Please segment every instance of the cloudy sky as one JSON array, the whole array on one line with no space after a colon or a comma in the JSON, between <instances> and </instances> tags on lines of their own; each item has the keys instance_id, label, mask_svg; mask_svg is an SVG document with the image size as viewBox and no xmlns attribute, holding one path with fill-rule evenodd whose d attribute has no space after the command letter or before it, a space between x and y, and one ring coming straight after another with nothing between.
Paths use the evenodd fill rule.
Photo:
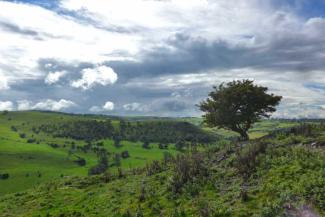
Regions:
<instances>
[{"instance_id":1,"label":"cloudy sky","mask_svg":"<svg viewBox=\"0 0 325 217\"><path fill-rule=\"evenodd\" d=\"M237 79L254 79L257 84L268 86L271 92L284 96L283 101L274 117L325 117L325 0L121 0L31 0L9 1L0 0L0 110L24 110L35 109L82 113L95 113L123 115L196 116L201 114L195 105L205 98L213 85Z\"/></svg>"}]
</instances>

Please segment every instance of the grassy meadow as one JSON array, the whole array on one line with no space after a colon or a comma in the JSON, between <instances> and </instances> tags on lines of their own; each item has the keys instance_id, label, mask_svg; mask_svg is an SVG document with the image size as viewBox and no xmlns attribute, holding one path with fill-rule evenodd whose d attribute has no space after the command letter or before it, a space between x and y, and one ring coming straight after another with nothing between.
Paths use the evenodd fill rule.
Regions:
<instances>
[{"instance_id":1,"label":"grassy meadow","mask_svg":"<svg viewBox=\"0 0 325 217\"><path fill-rule=\"evenodd\" d=\"M68 154L70 148L69 144L73 142L77 144L85 144L85 142L66 138L55 138L49 135L41 134L34 134L31 129L34 126L49 122L53 123L67 121L82 119L93 119L93 117L72 116L64 114L40 112L11 112L6 115L0 115L0 173L9 173L10 178L6 180L1 180L0 190L0 194L12 193L27 189L31 187L39 185L41 183L68 176L87 176L89 168L97 163L98 160L97 155L91 152L85 153L82 151L76 151L71 155ZM158 143L150 143L151 149L146 149L142 148L142 142L121 141L121 147L114 147L112 139L107 139L102 141L106 150L112 154L128 151L131 156L126 159L122 159L120 167L127 169L142 166L153 160L162 159L164 152L168 152L172 154L176 153L175 147L170 146L165 150L158 149ZM87 162L85 166L81 167L74 162L76 156L84 158ZM35 138L39 144L26 142L30 138ZM57 144L61 147L55 148L48 145L51 143ZM17 132L12 130L12 126L17 126ZM113 125L117 126L119 121L113 121ZM25 138L20 137L21 133L26 134ZM117 169L112 165L112 171Z\"/></svg>"},{"instance_id":2,"label":"grassy meadow","mask_svg":"<svg viewBox=\"0 0 325 217\"><path fill-rule=\"evenodd\" d=\"M307 212L325 214L325 181L324 177L325 159L324 154L325 134L324 125L317 122L305 122L278 120L264 120L255 124L249 132L251 140L244 143L236 142L237 134L227 130L205 127L201 118L150 118L130 117L122 119L118 117L73 115L60 113L32 111L28 112L12 112L0 114L0 174L9 174L9 177L0 179L0 216L8 217L15 216L170 216L265 216L281 216L285 213L299 213L302 208ZM72 138L79 127L84 128L80 132L88 132L87 122L93 123L89 127L107 126L120 134L119 140L115 136L93 140ZM104 153L108 157L107 168L99 175L89 175L89 170L101 162L100 153ZM185 147L178 149L180 135L192 138L214 139L205 144L195 143L184 140ZM162 130L176 142L153 141L155 137L160 138ZM102 136L95 131L89 131L89 136ZM148 147L144 148L145 138L150 139ZM67 132L57 131L56 126L63 127ZM144 141L134 139L133 135L139 135ZM124 158L120 156L127 151L129 156ZM82 165L77 162L81 159L86 162ZM123 133L121 124L127 128ZM76 129L73 123L79 124ZM162 143L167 145L160 147Z\"/></svg>"}]
</instances>

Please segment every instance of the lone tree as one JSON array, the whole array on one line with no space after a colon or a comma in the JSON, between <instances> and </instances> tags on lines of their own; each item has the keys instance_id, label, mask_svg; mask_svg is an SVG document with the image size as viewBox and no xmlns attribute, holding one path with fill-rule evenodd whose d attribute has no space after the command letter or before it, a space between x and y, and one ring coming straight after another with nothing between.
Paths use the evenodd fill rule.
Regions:
<instances>
[{"instance_id":1,"label":"lone tree","mask_svg":"<svg viewBox=\"0 0 325 217\"><path fill-rule=\"evenodd\" d=\"M276 107L281 100L282 97L267 93L268 89L267 87L258 86L253 84L253 81L249 80L238 80L227 83L228 84L223 83L217 87L215 85L213 91L209 93L209 97L204 101L199 104L200 109L205 113L203 116L208 126L228 129L236 132L240 134L243 141L245 141L249 139L247 132L252 125L263 117L268 118L272 112L276 111L275 105Z\"/></svg>"}]
</instances>

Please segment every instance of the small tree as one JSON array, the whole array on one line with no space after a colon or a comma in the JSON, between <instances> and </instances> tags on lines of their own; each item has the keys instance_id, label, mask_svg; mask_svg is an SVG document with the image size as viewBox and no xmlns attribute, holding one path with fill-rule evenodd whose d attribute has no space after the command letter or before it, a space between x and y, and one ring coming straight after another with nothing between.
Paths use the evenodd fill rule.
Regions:
<instances>
[{"instance_id":1,"label":"small tree","mask_svg":"<svg viewBox=\"0 0 325 217\"><path fill-rule=\"evenodd\" d=\"M121 153L121 157L124 158L129 158L130 156L128 151L126 151L128 150L124 151Z\"/></svg>"},{"instance_id":2,"label":"small tree","mask_svg":"<svg viewBox=\"0 0 325 217\"><path fill-rule=\"evenodd\" d=\"M239 133L244 141L249 139L247 132L252 125L254 123L264 117L268 118L272 112L276 112L275 106L278 105L282 97L267 93L268 89L267 87L258 86L253 84L253 81L247 80L240 81L233 81L226 84L223 83L217 87L215 86L213 91L209 95L206 101L201 102L199 106L201 110L206 113L203 116L207 124L211 127L216 127L228 129Z\"/></svg>"},{"instance_id":3,"label":"small tree","mask_svg":"<svg viewBox=\"0 0 325 217\"><path fill-rule=\"evenodd\" d=\"M159 143L158 145L159 149L168 149L168 145L164 143Z\"/></svg>"},{"instance_id":4,"label":"small tree","mask_svg":"<svg viewBox=\"0 0 325 217\"><path fill-rule=\"evenodd\" d=\"M122 146L120 142L121 142L121 140L120 136L114 136L113 141L114 139L114 146L118 148L120 148Z\"/></svg>"},{"instance_id":5,"label":"small tree","mask_svg":"<svg viewBox=\"0 0 325 217\"><path fill-rule=\"evenodd\" d=\"M149 141L145 140L142 146L142 147L146 149L150 149L150 145Z\"/></svg>"}]
</instances>

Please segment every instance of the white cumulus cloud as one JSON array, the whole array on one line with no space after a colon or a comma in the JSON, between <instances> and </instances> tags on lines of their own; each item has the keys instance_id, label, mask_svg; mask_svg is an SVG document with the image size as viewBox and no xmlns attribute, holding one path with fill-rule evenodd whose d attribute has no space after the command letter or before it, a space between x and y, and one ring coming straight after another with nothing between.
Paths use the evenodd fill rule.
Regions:
<instances>
[{"instance_id":1,"label":"white cumulus cloud","mask_svg":"<svg viewBox=\"0 0 325 217\"><path fill-rule=\"evenodd\" d=\"M149 110L149 106L145 105L142 104L137 102L132 102L134 103L131 103L123 105L123 109L127 111L133 111L140 112L144 112Z\"/></svg>"},{"instance_id":2,"label":"white cumulus cloud","mask_svg":"<svg viewBox=\"0 0 325 217\"><path fill-rule=\"evenodd\" d=\"M14 104L10 101L0 101L0 111L6 110L10 111L14 110Z\"/></svg>"},{"instance_id":3,"label":"white cumulus cloud","mask_svg":"<svg viewBox=\"0 0 325 217\"><path fill-rule=\"evenodd\" d=\"M17 110L22 111L27 110L31 110L32 108L32 102L28 100L20 100L18 101L17 102Z\"/></svg>"},{"instance_id":4,"label":"white cumulus cloud","mask_svg":"<svg viewBox=\"0 0 325 217\"><path fill-rule=\"evenodd\" d=\"M113 102L109 101L108 101L102 106L92 106L89 110L89 111L94 112L98 113L97 112L113 111L115 106Z\"/></svg>"},{"instance_id":5,"label":"white cumulus cloud","mask_svg":"<svg viewBox=\"0 0 325 217\"><path fill-rule=\"evenodd\" d=\"M28 79L43 79L47 72L39 68L39 59L54 59L72 64L77 64L83 62L88 62L96 64L111 60L128 59L132 59L134 54L138 51L138 36L108 31L83 22L68 16L63 16L51 10L35 5L22 3L14 1L0 1L0 41L5 42L0 44L0 69L8 77L10 84L22 81ZM44 68L50 68L49 63Z\"/></svg>"},{"instance_id":6,"label":"white cumulus cloud","mask_svg":"<svg viewBox=\"0 0 325 217\"><path fill-rule=\"evenodd\" d=\"M53 100L49 99L36 103L33 107L33 109L49 110L54 111L58 111L72 107L77 105L75 103L69 100L62 99L58 101Z\"/></svg>"},{"instance_id":7,"label":"white cumulus cloud","mask_svg":"<svg viewBox=\"0 0 325 217\"><path fill-rule=\"evenodd\" d=\"M107 101L103 107L103 109L107 111L111 111L114 110L114 103L109 101Z\"/></svg>"},{"instance_id":8,"label":"white cumulus cloud","mask_svg":"<svg viewBox=\"0 0 325 217\"><path fill-rule=\"evenodd\" d=\"M50 85L58 82L62 76L63 77L66 73L66 71L59 71L55 72L51 72L46 76L45 81L46 84L50 84Z\"/></svg>"},{"instance_id":9,"label":"white cumulus cloud","mask_svg":"<svg viewBox=\"0 0 325 217\"><path fill-rule=\"evenodd\" d=\"M77 106L76 105L73 101L62 99L58 100L58 101L50 99L46 99L33 104L33 102L28 100L23 100L17 101L17 109L20 110L44 110L55 111L59 111L73 107Z\"/></svg>"},{"instance_id":10,"label":"white cumulus cloud","mask_svg":"<svg viewBox=\"0 0 325 217\"><path fill-rule=\"evenodd\" d=\"M82 73L82 78L71 83L71 86L77 88L81 88L85 90L89 89L95 86L96 85L101 85L105 86L110 84L114 84L117 80L118 79L118 75L116 74L112 68L105 66L98 66L100 67L92 68L87 68L82 70L81 75Z\"/></svg>"}]
</instances>

